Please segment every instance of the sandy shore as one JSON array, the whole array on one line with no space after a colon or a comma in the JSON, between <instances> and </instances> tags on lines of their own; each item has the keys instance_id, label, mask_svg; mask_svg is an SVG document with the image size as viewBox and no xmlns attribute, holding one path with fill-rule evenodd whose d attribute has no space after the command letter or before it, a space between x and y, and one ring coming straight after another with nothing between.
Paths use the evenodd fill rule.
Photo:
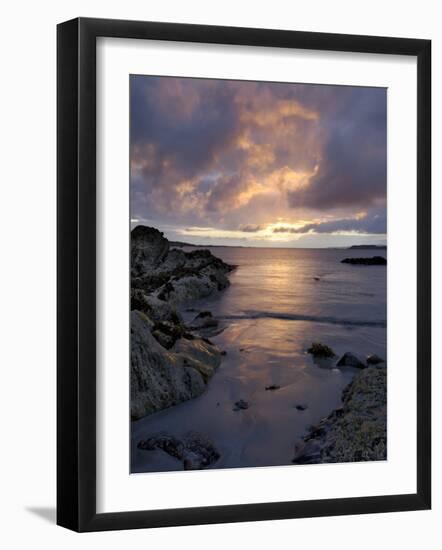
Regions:
<instances>
[{"instance_id":1,"label":"sandy shore","mask_svg":"<svg viewBox=\"0 0 442 550\"><path fill-rule=\"evenodd\" d=\"M224 468L282 465L290 464L294 454L294 446L305 434L309 426L318 422L340 404L342 390L351 380L357 369L349 368L322 368L316 365L300 343L304 339L296 337L309 331L309 323L293 321L257 320L232 323L220 334L212 338L219 348L227 351L220 366L203 394L196 398L134 422L132 430L132 471L146 471L173 470L183 468L180 464L162 451L147 452L137 449L138 441L159 432L167 432L179 438L192 429L203 434L215 444L221 455L219 460L213 467ZM234 410L236 402L242 399L248 403L247 410ZM265 389L276 385L277 389ZM287 332L293 336L288 340Z\"/></svg>"}]
</instances>

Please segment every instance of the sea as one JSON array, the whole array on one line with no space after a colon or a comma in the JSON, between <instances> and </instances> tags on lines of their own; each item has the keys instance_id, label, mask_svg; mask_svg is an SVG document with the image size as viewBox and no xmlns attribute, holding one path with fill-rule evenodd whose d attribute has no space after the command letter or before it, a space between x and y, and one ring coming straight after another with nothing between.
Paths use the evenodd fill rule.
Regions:
<instances>
[{"instance_id":1,"label":"sea","mask_svg":"<svg viewBox=\"0 0 442 550\"><path fill-rule=\"evenodd\" d=\"M340 405L342 391L358 370L350 367L336 367L336 361L317 362L306 352L313 342L320 342L331 347L338 358L348 351L363 356L375 354L387 359L387 270L385 266L368 266L344 264L340 261L347 257L386 256L386 250L354 249L317 249L222 247L208 247L215 256L238 267L229 274L230 287L209 298L182 305L181 314L190 323L198 311L210 311L220 322L220 332L210 339L226 354L204 393L199 397L151 415L132 423L131 473L182 470L182 464L162 451L144 451L137 449L137 441L164 431L178 437L190 431L198 432L209 438L222 456L211 468L259 467L289 465L294 457L294 448L310 428ZM241 399L249 404L247 409L235 410L235 403Z\"/></svg>"}]
</instances>

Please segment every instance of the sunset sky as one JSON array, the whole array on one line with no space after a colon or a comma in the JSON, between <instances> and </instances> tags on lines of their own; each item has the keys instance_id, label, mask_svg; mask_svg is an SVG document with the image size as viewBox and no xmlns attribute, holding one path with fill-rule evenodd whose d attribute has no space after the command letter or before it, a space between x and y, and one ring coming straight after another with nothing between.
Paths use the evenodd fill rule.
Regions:
<instances>
[{"instance_id":1,"label":"sunset sky","mask_svg":"<svg viewBox=\"0 0 442 550\"><path fill-rule=\"evenodd\" d=\"M130 81L131 137L131 223L158 227L169 239L201 244L294 247L320 247L386 243L386 89L373 88L157 77L132 75Z\"/></svg>"}]
</instances>

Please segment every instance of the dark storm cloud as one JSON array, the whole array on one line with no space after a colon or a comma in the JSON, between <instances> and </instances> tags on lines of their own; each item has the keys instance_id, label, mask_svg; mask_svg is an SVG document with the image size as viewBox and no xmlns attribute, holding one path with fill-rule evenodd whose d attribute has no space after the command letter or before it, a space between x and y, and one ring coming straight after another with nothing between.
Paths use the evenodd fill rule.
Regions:
<instances>
[{"instance_id":1,"label":"dark storm cloud","mask_svg":"<svg viewBox=\"0 0 442 550\"><path fill-rule=\"evenodd\" d=\"M142 147L151 144L154 148L154 159L146 166L145 177L149 179L150 184L155 185L169 167L178 171L181 177L191 177L210 164L215 154L233 135L236 126L235 109L228 89L211 86L210 81L155 77L131 76L131 143L133 154L142 157L145 152Z\"/></svg>"},{"instance_id":2,"label":"dark storm cloud","mask_svg":"<svg viewBox=\"0 0 442 550\"><path fill-rule=\"evenodd\" d=\"M243 232L252 233L260 231L266 228L265 227L264 225L244 224L246 225L240 225L238 229Z\"/></svg>"},{"instance_id":3,"label":"dark storm cloud","mask_svg":"<svg viewBox=\"0 0 442 550\"><path fill-rule=\"evenodd\" d=\"M294 84L284 84L142 76L132 76L130 81L131 205L133 219L151 219L158 224L169 223L179 228L198 226L253 234L282 219L293 225L299 220L323 219L325 212L330 220L320 224L306 223L302 229L288 233L350 231L380 233L385 230L386 175L386 91L382 89ZM364 219L355 215L362 211L368 213Z\"/></svg>"},{"instance_id":4,"label":"dark storm cloud","mask_svg":"<svg viewBox=\"0 0 442 550\"><path fill-rule=\"evenodd\" d=\"M344 90L336 102L335 107L326 113L323 121L326 137L323 155L317 173L310 181L310 185L300 192L289 193L290 206L326 209L351 206L367 207L386 198L386 141L387 137L386 120L386 89L375 89L353 88Z\"/></svg>"}]
</instances>

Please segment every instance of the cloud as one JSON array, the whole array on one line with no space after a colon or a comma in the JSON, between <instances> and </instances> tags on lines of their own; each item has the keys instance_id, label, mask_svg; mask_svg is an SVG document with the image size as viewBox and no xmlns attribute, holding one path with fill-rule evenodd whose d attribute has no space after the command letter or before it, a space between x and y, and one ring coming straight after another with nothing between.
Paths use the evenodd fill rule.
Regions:
<instances>
[{"instance_id":1,"label":"cloud","mask_svg":"<svg viewBox=\"0 0 442 550\"><path fill-rule=\"evenodd\" d=\"M245 225L240 225L238 229L243 232L253 233L256 232L264 230L266 226L265 225L247 224L243 224Z\"/></svg>"},{"instance_id":2,"label":"cloud","mask_svg":"<svg viewBox=\"0 0 442 550\"><path fill-rule=\"evenodd\" d=\"M301 227L295 227L281 226L273 229L273 233L291 233L295 234L318 233L328 233L353 232L369 234L385 234L387 229L386 221L386 217L384 213L376 213L369 216L365 215L360 217L353 218L339 219L316 223L305 224Z\"/></svg>"},{"instance_id":3,"label":"cloud","mask_svg":"<svg viewBox=\"0 0 442 550\"><path fill-rule=\"evenodd\" d=\"M130 82L130 106L131 214L134 219L151 219L153 224L174 226L178 229L190 226L210 227L221 231L240 231L254 234L282 219L292 226L303 220L315 232L333 231L333 224L341 220L341 227L354 225L355 213L362 210L385 219L386 187L386 93L384 89L332 86L216 80L132 75ZM319 225L307 222L325 217L333 219ZM377 220L372 227L380 231L383 222Z\"/></svg>"},{"instance_id":4,"label":"cloud","mask_svg":"<svg viewBox=\"0 0 442 550\"><path fill-rule=\"evenodd\" d=\"M326 136L323 153L317 172L309 181L309 185L298 192L289 193L290 206L329 209L340 207L361 206L366 207L386 200L386 137L386 89L362 89L347 90L337 103L337 108L324 115L323 124ZM341 101L345 95L345 102Z\"/></svg>"},{"instance_id":5,"label":"cloud","mask_svg":"<svg viewBox=\"0 0 442 550\"><path fill-rule=\"evenodd\" d=\"M207 211L220 214L245 205L258 194L272 193L275 181L282 170L296 178L297 173L311 172L316 164L319 152L318 113L311 107L303 106L299 99L286 96L286 86L240 82L174 78L132 76L131 81L131 183L133 190L133 209L138 210L140 194L148 198L148 208L168 216L172 207L174 214L190 212L192 216L199 216L202 220L208 217ZM189 202L187 195L191 195L195 198Z\"/></svg>"}]
</instances>

